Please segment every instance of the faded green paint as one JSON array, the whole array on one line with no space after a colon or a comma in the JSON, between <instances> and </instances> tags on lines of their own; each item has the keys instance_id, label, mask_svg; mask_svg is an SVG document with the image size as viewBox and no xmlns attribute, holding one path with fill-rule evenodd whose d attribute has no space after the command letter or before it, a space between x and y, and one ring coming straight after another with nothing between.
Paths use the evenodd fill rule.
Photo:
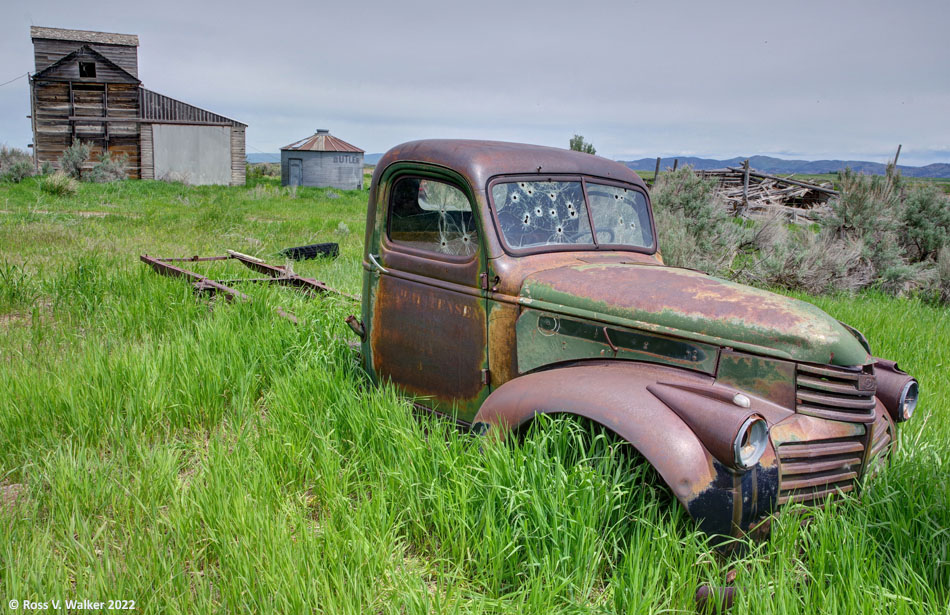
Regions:
<instances>
[{"instance_id":1,"label":"faded green paint","mask_svg":"<svg viewBox=\"0 0 950 615\"><path fill-rule=\"evenodd\" d=\"M791 362L727 351L723 351L720 356L716 381L760 396L788 408L795 408L795 382L796 370L795 363Z\"/></svg>"},{"instance_id":2,"label":"faded green paint","mask_svg":"<svg viewBox=\"0 0 950 615\"><path fill-rule=\"evenodd\" d=\"M551 313L528 309L518 318L517 325L518 372L526 373L546 365L567 361L604 358L657 363L713 374L716 367L718 348L711 345L675 339L651 333L600 326L590 322L558 316Z\"/></svg>"},{"instance_id":3,"label":"faded green paint","mask_svg":"<svg viewBox=\"0 0 950 615\"><path fill-rule=\"evenodd\" d=\"M730 282L690 270L625 263L567 266L538 272L525 279L521 293L522 303L532 307L637 329L646 330L782 358L812 363L842 365L864 365L870 361L869 355L856 338L834 319L813 305L773 293Z\"/></svg>"}]
</instances>

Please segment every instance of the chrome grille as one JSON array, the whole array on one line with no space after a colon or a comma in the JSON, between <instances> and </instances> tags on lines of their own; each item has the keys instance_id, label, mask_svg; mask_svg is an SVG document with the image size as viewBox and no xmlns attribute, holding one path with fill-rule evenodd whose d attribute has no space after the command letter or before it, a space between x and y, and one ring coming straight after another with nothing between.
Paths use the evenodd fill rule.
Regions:
<instances>
[{"instance_id":1,"label":"chrome grille","mask_svg":"<svg viewBox=\"0 0 950 615\"><path fill-rule=\"evenodd\" d=\"M786 443L778 445L777 452L780 462L779 504L806 502L822 500L830 494L845 493L854 490L856 480L860 474L865 451L865 435L854 437Z\"/></svg>"},{"instance_id":2,"label":"chrome grille","mask_svg":"<svg viewBox=\"0 0 950 615\"><path fill-rule=\"evenodd\" d=\"M797 364L796 397L797 411L802 414L839 421L869 423L874 421L876 382L871 366L850 368Z\"/></svg>"}]
</instances>

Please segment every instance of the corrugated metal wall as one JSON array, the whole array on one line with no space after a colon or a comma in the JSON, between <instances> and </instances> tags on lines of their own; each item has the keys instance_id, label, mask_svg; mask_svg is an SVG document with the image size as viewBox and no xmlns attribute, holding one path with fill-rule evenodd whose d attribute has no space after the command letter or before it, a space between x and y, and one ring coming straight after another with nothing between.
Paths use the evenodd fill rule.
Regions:
<instances>
[{"instance_id":1,"label":"corrugated metal wall","mask_svg":"<svg viewBox=\"0 0 950 615\"><path fill-rule=\"evenodd\" d=\"M302 151L282 150L281 155L282 185L290 185L290 159L300 159L302 173L301 182L302 186L331 187L347 190L361 189L363 176L363 153Z\"/></svg>"}]
</instances>

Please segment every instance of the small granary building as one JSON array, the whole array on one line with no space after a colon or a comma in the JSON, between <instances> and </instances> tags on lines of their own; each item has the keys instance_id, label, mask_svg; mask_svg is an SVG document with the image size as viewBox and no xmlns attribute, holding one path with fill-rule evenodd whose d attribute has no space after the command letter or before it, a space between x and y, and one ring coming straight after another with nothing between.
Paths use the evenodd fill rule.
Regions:
<instances>
[{"instance_id":1,"label":"small granary building","mask_svg":"<svg viewBox=\"0 0 950 615\"><path fill-rule=\"evenodd\" d=\"M106 152L116 156L126 156L129 178L181 180L194 184L220 184L243 185L245 181L245 124L146 89L139 78L137 60L138 37L134 35L40 27L31 27L36 72L30 77L31 111L34 159L38 166L49 161L55 168L64 150L77 140L89 145L93 153L89 167Z\"/></svg>"},{"instance_id":2,"label":"small granary building","mask_svg":"<svg viewBox=\"0 0 950 615\"><path fill-rule=\"evenodd\" d=\"M345 190L362 189L364 151L331 135L327 129L318 129L316 134L281 148L281 173L283 185L299 186L332 187Z\"/></svg>"}]
</instances>

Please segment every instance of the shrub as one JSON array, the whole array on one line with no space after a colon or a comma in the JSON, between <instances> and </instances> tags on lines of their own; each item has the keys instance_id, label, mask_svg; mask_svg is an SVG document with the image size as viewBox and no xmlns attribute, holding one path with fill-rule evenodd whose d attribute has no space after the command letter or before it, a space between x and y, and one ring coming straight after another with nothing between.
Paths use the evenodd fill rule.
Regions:
<instances>
[{"instance_id":1,"label":"shrub","mask_svg":"<svg viewBox=\"0 0 950 615\"><path fill-rule=\"evenodd\" d=\"M43 176L49 175L55 172L55 169L52 164L48 161L44 161L40 167L40 175L45 175Z\"/></svg>"},{"instance_id":2,"label":"shrub","mask_svg":"<svg viewBox=\"0 0 950 615\"><path fill-rule=\"evenodd\" d=\"M50 175L44 177L40 182L40 187L45 192L57 196L70 196L75 194L78 189L78 181L62 171L58 171Z\"/></svg>"},{"instance_id":3,"label":"shrub","mask_svg":"<svg viewBox=\"0 0 950 615\"><path fill-rule=\"evenodd\" d=\"M18 148L12 148L5 145L0 146L0 171L1 171L14 163L20 161L32 162L32 156L25 151Z\"/></svg>"},{"instance_id":4,"label":"shrub","mask_svg":"<svg viewBox=\"0 0 950 615\"><path fill-rule=\"evenodd\" d=\"M937 258L935 275L934 278L935 288L938 300L945 303L950 303L950 247L944 247L939 253Z\"/></svg>"},{"instance_id":5,"label":"shrub","mask_svg":"<svg viewBox=\"0 0 950 615\"><path fill-rule=\"evenodd\" d=\"M112 157L110 152L106 152L87 174L85 178L89 181L97 183L105 183L122 180L127 178L127 156L123 154L115 158Z\"/></svg>"},{"instance_id":6,"label":"shrub","mask_svg":"<svg viewBox=\"0 0 950 615\"><path fill-rule=\"evenodd\" d=\"M665 262L670 265L698 269L709 273L733 277L732 265L736 258L744 249L753 247L754 230L733 219L727 212L725 205L717 193L717 181L700 178L688 165L675 171L661 175L651 193L659 236L660 247Z\"/></svg>"},{"instance_id":7,"label":"shrub","mask_svg":"<svg viewBox=\"0 0 950 615\"><path fill-rule=\"evenodd\" d=\"M19 183L24 179L34 174L34 167L33 163L29 161L18 160L4 167L0 174L0 181L7 181L15 183Z\"/></svg>"},{"instance_id":8,"label":"shrub","mask_svg":"<svg viewBox=\"0 0 950 615\"><path fill-rule=\"evenodd\" d=\"M898 237L901 207L900 194L902 179L890 164L885 176L857 174L849 168L839 174L841 195L829 203L831 212L821 220L821 225L839 239L861 240L864 244L863 256L869 260L877 273L905 265Z\"/></svg>"},{"instance_id":9,"label":"shrub","mask_svg":"<svg viewBox=\"0 0 950 615\"><path fill-rule=\"evenodd\" d=\"M247 178L250 179L266 177L279 177L281 174L281 167L280 163L268 163L251 163L247 165Z\"/></svg>"},{"instance_id":10,"label":"shrub","mask_svg":"<svg viewBox=\"0 0 950 615\"><path fill-rule=\"evenodd\" d=\"M759 234L756 244L758 251L757 258L741 273L744 281L763 286L775 286L814 293L821 293L836 290L854 291L867 286L874 278L874 269L863 256L864 246L860 239L838 238L828 231L816 231L810 228L789 228L778 221L768 227L770 232Z\"/></svg>"},{"instance_id":11,"label":"shrub","mask_svg":"<svg viewBox=\"0 0 950 615\"><path fill-rule=\"evenodd\" d=\"M72 145L66 148L59 159L60 170L67 175L77 180L82 178L83 171L83 167L89 159L91 150L89 146L78 140L74 140Z\"/></svg>"},{"instance_id":12,"label":"shrub","mask_svg":"<svg viewBox=\"0 0 950 615\"><path fill-rule=\"evenodd\" d=\"M30 176L33 175L34 169L33 158L26 152L17 148L10 148L4 145L0 147L0 181L9 181L17 183Z\"/></svg>"},{"instance_id":13,"label":"shrub","mask_svg":"<svg viewBox=\"0 0 950 615\"><path fill-rule=\"evenodd\" d=\"M939 188L931 184L922 184L911 189L904 200L901 221L903 228L901 239L908 254L916 261L921 261L934 258L950 241L950 201Z\"/></svg>"}]
</instances>

